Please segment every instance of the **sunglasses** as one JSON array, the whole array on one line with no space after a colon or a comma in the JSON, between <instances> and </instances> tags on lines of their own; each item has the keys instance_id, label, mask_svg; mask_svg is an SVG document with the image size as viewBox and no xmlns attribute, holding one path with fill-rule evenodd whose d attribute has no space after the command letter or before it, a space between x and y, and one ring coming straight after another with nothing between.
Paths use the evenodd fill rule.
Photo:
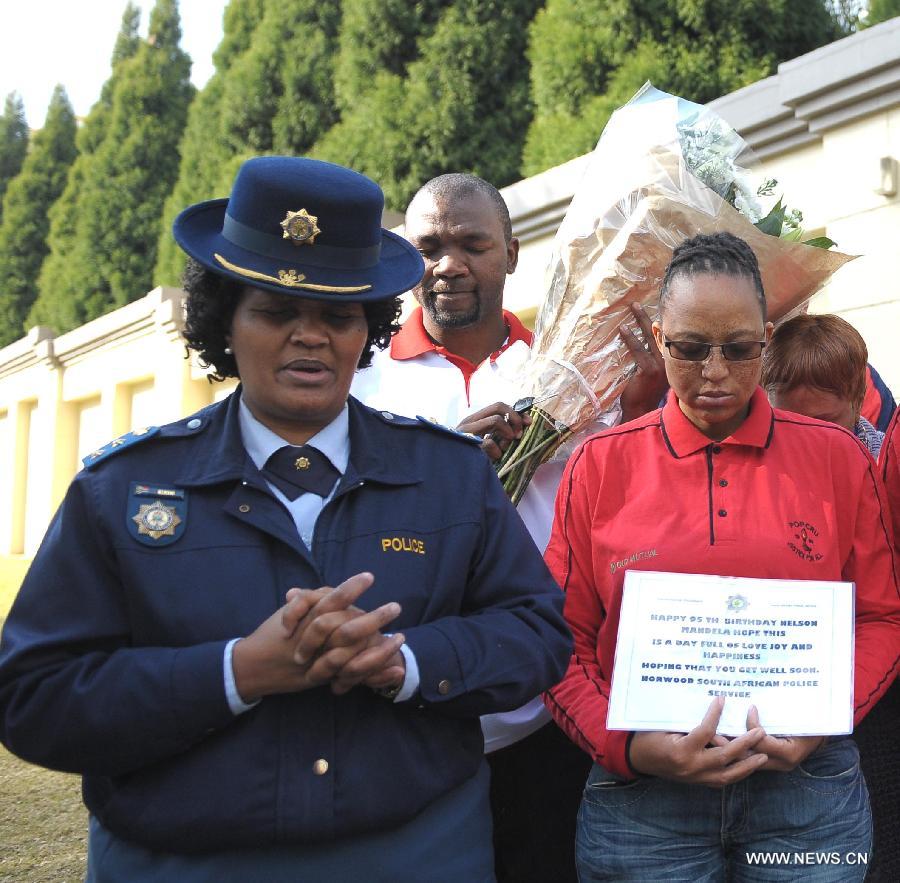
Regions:
<instances>
[{"instance_id":1,"label":"sunglasses","mask_svg":"<svg viewBox=\"0 0 900 883\"><path fill-rule=\"evenodd\" d=\"M678 360L697 362L702 362L708 359L712 350L717 349L721 350L724 359L728 361L745 361L759 359L766 341L738 341L718 345L689 341L676 341L665 339L664 344L672 358Z\"/></svg>"}]
</instances>

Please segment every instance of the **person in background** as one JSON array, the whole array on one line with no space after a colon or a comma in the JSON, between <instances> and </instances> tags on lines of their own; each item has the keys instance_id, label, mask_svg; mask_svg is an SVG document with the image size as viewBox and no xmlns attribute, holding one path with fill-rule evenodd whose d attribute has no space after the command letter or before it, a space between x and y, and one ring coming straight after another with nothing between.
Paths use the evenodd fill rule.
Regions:
<instances>
[{"instance_id":1,"label":"person in background","mask_svg":"<svg viewBox=\"0 0 900 883\"><path fill-rule=\"evenodd\" d=\"M776 328L762 358L762 385L774 407L837 424L854 433L877 460L883 436L861 413L867 387L867 348L862 336L846 320L834 315L805 314L795 317Z\"/></svg>"},{"instance_id":2,"label":"person in background","mask_svg":"<svg viewBox=\"0 0 900 883\"><path fill-rule=\"evenodd\" d=\"M857 734L864 765L868 762L874 774L882 776L872 790L873 812L876 824L876 845L875 864L870 873L872 883L896 883L900 878L900 839L897 835L897 823L900 816L900 755L898 751L898 733L900 729L900 687L896 681L877 708L870 726L867 717ZM892 516L896 560L900 560L900 428L900 410L896 410L887 428L878 464L885 484Z\"/></svg>"},{"instance_id":3,"label":"person in background","mask_svg":"<svg viewBox=\"0 0 900 883\"><path fill-rule=\"evenodd\" d=\"M242 164L230 197L190 206L175 219L174 236L188 256L185 338L216 379L238 377L241 385L226 399L173 424L127 435L92 454L68 490L5 622L0 649L0 741L29 762L82 774L89 820L88 883L298 881L488 881L494 878L488 786L479 715L514 708L560 678L571 648L559 591L478 445L451 431L366 407L347 395L354 372L386 343L400 313L397 295L420 280L423 260L404 239L380 228L384 196L374 181L340 166L296 157L259 157Z\"/></svg>"},{"instance_id":4,"label":"person in background","mask_svg":"<svg viewBox=\"0 0 900 883\"><path fill-rule=\"evenodd\" d=\"M890 390L873 365L867 363L865 374L865 392L859 413L880 432L884 433L896 408L895 400ZM798 315L806 315L811 302L807 301L791 315L791 319Z\"/></svg>"},{"instance_id":5,"label":"person in background","mask_svg":"<svg viewBox=\"0 0 900 883\"><path fill-rule=\"evenodd\" d=\"M523 418L511 406L522 393L520 370L528 357L533 334L502 304L506 278L516 270L519 247L504 198L490 183L471 175L453 173L428 181L413 198L405 214L405 235L425 259L425 276L413 292L418 305L385 350L375 355L372 366L356 373L352 393L367 404L410 416L423 415L483 438L484 452L493 460L524 430ZM512 883L564 883L575 880L574 853L575 818L590 761L552 723L538 696L528 705L511 713L487 716L482 722L492 777L492 803L497 877ZM633 312L643 334L620 329L640 368L622 396L626 419L656 407L666 383L661 357L652 341L649 318L639 309ZM517 509L539 549L543 550L549 538L555 497L564 464L553 461L539 468Z\"/></svg>"},{"instance_id":6,"label":"person in background","mask_svg":"<svg viewBox=\"0 0 900 883\"><path fill-rule=\"evenodd\" d=\"M871 370L867 363L867 347L861 335L852 325L837 316L808 314L796 317L778 327L763 355L762 382L772 406L838 424L853 432L877 460L885 435L859 414L869 387L867 379ZM868 866L868 881L895 881L900 879L900 840L894 835L900 812L900 768L898 764L897 734L900 730L900 688L896 682L854 731L854 739L859 747L861 764L868 787L873 817L873 854ZM884 473L894 525L895 543L900 525L900 484L896 484L892 465L890 477ZM891 458L885 449L885 461Z\"/></svg>"},{"instance_id":7,"label":"person in background","mask_svg":"<svg viewBox=\"0 0 900 883\"><path fill-rule=\"evenodd\" d=\"M716 735L723 699L714 698L703 720L689 733L611 731L606 723L625 567L654 571L805 580L855 581L854 719L858 723L874 708L897 674L900 645L900 607L883 486L870 456L841 428L772 408L759 385L762 355L772 335L757 260L747 243L728 233L695 236L676 247L661 286L659 318L652 327L663 356L671 389L664 408L589 439L572 454L563 477L546 561L567 594L565 611L576 645L566 676L545 698L556 721L595 760L580 809L576 849L580 880L788 881L807 879L822 883L863 879L865 866L815 867L807 876L795 866L751 866L753 852L869 852L871 819L856 746L849 737L769 736L751 708L745 734L731 740ZM815 528L815 555L796 554L791 522L801 519Z\"/></svg>"},{"instance_id":8,"label":"person in background","mask_svg":"<svg viewBox=\"0 0 900 883\"><path fill-rule=\"evenodd\" d=\"M864 417L881 432L885 431L896 409L896 403L890 390L874 367L868 363L866 373L866 391L861 411L862 416Z\"/></svg>"}]
</instances>

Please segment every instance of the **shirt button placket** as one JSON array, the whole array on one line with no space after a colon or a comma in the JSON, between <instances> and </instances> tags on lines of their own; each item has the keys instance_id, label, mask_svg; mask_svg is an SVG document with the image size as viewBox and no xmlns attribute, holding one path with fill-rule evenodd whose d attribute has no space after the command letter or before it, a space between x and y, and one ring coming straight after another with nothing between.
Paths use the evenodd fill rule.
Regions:
<instances>
[{"instance_id":1,"label":"shirt button placket","mask_svg":"<svg viewBox=\"0 0 900 883\"><path fill-rule=\"evenodd\" d=\"M715 461L716 472L721 473L714 477L714 506L716 526L716 534L717 540L730 540L735 538L734 520L727 496L726 491L730 486L730 481L720 475L725 470L725 466L722 462L722 458L725 454L725 448L719 444L712 447L713 454L719 455Z\"/></svg>"}]
</instances>

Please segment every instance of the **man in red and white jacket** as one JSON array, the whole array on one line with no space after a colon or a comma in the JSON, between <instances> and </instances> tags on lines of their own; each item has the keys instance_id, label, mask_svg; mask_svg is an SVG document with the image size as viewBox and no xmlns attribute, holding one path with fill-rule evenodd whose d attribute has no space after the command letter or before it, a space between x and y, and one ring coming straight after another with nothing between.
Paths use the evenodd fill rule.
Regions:
<instances>
[{"instance_id":1,"label":"man in red and white jacket","mask_svg":"<svg viewBox=\"0 0 900 883\"><path fill-rule=\"evenodd\" d=\"M371 367L358 372L350 392L371 407L410 416L423 416L483 437L484 452L494 460L524 430L523 418L511 407L522 394L522 369L529 355L533 335L512 312L502 309L505 278L516 270L519 244L512 232L508 209L497 188L472 175L448 174L427 182L412 200L406 212L405 236L418 248L425 261L425 276L413 293L419 304L385 350L376 354ZM481 720L491 767L497 874L499 881L574 881L574 821L589 766L587 756L574 749L551 722L538 698L515 712L487 716ZM649 319L639 309L635 314L644 338L622 328L622 335L641 367L624 392L622 406L626 420L655 408L665 388L665 373L651 336ZM549 540L555 497L565 463L555 462L540 466L517 509L537 545L542 551Z\"/></svg>"}]
</instances>

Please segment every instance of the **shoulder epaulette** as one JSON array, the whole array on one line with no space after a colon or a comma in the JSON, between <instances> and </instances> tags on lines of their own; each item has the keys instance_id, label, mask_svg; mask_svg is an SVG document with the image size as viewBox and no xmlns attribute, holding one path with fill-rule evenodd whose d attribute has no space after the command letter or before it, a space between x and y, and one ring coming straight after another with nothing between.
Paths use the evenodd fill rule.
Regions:
<instances>
[{"instance_id":1,"label":"shoulder epaulette","mask_svg":"<svg viewBox=\"0 0 900 883\"><path fill-rule=\"evenodd\" d=\"M418 425L417 421L399 414L386 410L374 408L369 408L370 412L376 417L388 425L409 427Z\"/></svg>"},{"instance_id":2,"label":"shoulder epaulette","mask_svg":"<svg viewBox=\"0 0 900 883\"><path fill-rule=\"evenodd\" d=\"M448 435L460 440L479 445L483 442L479 436L468 433L464 433L440 423L436 419L421 416L417 416L413 419L395 413L390 411L371 408L370 411L388 425L403 427L424 427L444 435Z\"/></svg>"},{"instance_id":3,"label":"shoulder epaulette","mask_svg":"<svg viewBox=\"0 0 900 883\"><path fill-rule=\"evenodd\" d=\"M442 424L434 419L421 416L417 416L416 420L419 424L431 429L431 430L479 445L482 443L482 438L474 434L461 432L454 428Z\"/></svg>"},{"instance_id":4,"label":"shoulder epaulette","mask_svg":"<svg viewBox=\"0 0 900 883\"><path fill-rule=\"evenodd\" d=\"M85 468L91 468L103 460L114 454L148 439L157 434L161 428L152 426L131 431L111 441L84 457L82 461Z\"/></svg>"}]
</instances>

